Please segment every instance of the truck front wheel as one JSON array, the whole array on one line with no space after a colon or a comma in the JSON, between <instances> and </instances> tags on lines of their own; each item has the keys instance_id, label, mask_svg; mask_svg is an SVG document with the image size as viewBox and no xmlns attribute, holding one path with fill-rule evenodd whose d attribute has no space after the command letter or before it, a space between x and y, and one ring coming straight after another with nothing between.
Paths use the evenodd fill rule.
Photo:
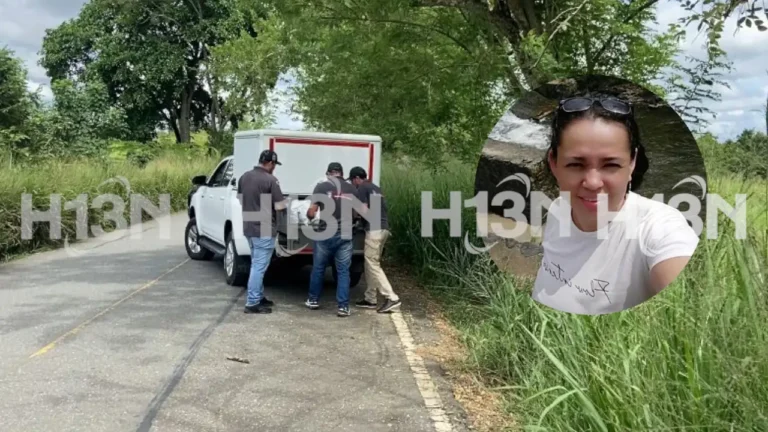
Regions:
<instances>
[{"instance_id":1,"label":"truck front wheel","mask_svg":"<svg viewBox=\"0 0 768 432\"><path fill-rule=\"evenodd\" d=\"M189 220L185 230L185 244L187 253L190 258L194 260L209 260L213 258L214 254L213 252L207 249L198 243L198 230L195 217L194 217Z\"/></svg>"},{"instance_id":2,"label":"truck front wheel","mask_svg":"<svg viewBox=\"0 0 768 432\"><path fill-rule=\"evenodd\" d=\"M242 287L247 285L248 280L250 273L250 263L247 258L238 254L232 233L227 236L226 248L223 262L226 274L226 280L229 285Z\"/></svg>"}]
</instances>

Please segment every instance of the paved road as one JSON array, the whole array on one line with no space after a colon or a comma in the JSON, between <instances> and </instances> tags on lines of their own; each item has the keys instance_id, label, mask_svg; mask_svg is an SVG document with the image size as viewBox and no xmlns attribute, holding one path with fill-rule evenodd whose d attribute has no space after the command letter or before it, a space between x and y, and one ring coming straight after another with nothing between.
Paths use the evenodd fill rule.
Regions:
<instances>
[{"instance_id":1,"label":"paved road","mask_svg":"<svg viewBox=\"0 0 768 432\"><path fill-rule=\"evenodd\" d=\"M322 301L324 308L313 312L302 306L308 283L308 271L279 286L267 285L267 295L277 303L271 315L243 314L244 289L226 285L220 260L204 262L188 261L183 244L184 214L171 216L171 237L163 240L157 223L146 224L142 239L100 239L77 244L82 256L73 256L64 250L42 253L0 266L0 428L4 431L221 431L421 431L446 430L433 423L418 382L413 373L400 336L402 319L358 309L348 318L335 317L335 293L330 276ZM228 355L248 359L248 364L227 360ZM363 283L352 292L360 293Z\"/></svg>"}]
</instances>

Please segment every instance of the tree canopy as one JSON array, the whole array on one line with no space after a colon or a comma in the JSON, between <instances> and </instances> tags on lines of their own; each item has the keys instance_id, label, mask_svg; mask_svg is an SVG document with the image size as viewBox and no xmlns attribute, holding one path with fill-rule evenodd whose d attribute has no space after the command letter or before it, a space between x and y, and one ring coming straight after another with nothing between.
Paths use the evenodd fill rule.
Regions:
<instances>
[{"instance_id":1,"label":"tree canopy","mask_svg":"<svg viewBox=\"0 0 768 432\"><path fill-rule=\"evenodd\" d=\"M115 139L142 141L151 140L159 128L172 131L178 142L189 142L192 131L206 130L215 138L236 131L243 122L262 122L274 111L267 98L282 74L291 73L297 81L295 110L310 128L344 132L374 133L383 136L386 149L437 162L443 156L473 159L496 120L521 93L551 80L590 73L620 76L645 86L666 98L695 131L706 128L710 102L719 99L718 86L728 84L723 78L730 68L726 53L718 46L727 19L737 20L739 26L766 31L762 17L768 14L755 0L681 0L677 2L686 15L663 32L653 32L659 0L354 0L134 0L90 0L76 17L46 31L40 62L51 78L55 100L53 111L46 118L59 142ZM26 92L24 68L6 50L0 53L1 126L7 139L14 124L17 143L24 140L18 126L35 112L34 96ZM678 42L690 27L706 34L704 58L679 59Z\"/></svg>"}]
</instances>

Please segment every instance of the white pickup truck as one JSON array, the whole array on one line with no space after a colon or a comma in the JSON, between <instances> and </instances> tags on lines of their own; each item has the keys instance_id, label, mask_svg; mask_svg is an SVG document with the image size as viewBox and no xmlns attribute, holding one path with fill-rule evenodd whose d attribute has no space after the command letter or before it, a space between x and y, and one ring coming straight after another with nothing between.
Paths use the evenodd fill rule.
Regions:
<instances>
[{"instance_id":1,"label":"white pickup truck","mask_svg":"<svg viewBox=\"0 0 768 432\"><path fill-rule=\"evenodd\" d=\"M298 198L289 209L277 213L278 240L273 259L290 260L298 266L312 265L312 240L306 237L300 227L297 238L289 238L288 219L304 223L306 208L300 201L309 197L318 183L326 179L325 170L330 162L341 162L346 175L353 166L365 167L372 182L379 183L380 174L381 140L380 136L264 129L237 132L235 136L233 155L223 158L209 176L199 175L192 179L193 188L188 199L188 222L185 232L185 245L189 257L195 260L209 260L222 255L227 284L246 287L250 271L250 247L243 234L242 209L237 194L237 182L244 173L258 164L258 157L263 150L269 149L277 152L280 163L273 174L278 178L284 196ZM352 286L357 285L363 273L364 231L355 228L353 257L350 272ZM336 278L335 265L332 272ZM328 265L333 266L333 259Z\"/></svg>"}]
</instances>

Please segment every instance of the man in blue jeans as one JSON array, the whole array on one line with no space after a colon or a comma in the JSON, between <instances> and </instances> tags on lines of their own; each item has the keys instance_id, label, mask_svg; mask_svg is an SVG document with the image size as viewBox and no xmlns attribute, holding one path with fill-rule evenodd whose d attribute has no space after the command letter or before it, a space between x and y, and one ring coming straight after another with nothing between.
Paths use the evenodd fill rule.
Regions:
<instances>
[{"instance_id":1,"label":"man in blue jeans","mask_svg":"<svg viewBox=\"0 0 768 432\"><path fill-rule=\"evenodd\" d=\"M244 313L272 313L271 307L274 303L263 295L263 283L264 275L272 258L275 247L277 231L275 212L286 208L288 201L283 195L277 179L273 174L276 165L282 165L277 158L277 154L270 150L266 150L261 153L258 166L243 174L238 183L238 193L241 202L243 215L243 231L249 242L251 250L251 268L247 288L247 296ZM261 209L263 195L271 204L269 208Z\"/></svg>"},{"instance_id":2,"label":"man in blue jeans","mask_svg":"<svg viewBox=\"0 0 768 432\"><path fill-rule=\"evenodd\" d=\"M322 291L325 271L327 264L333 260L337 270L337 315L341 317L349 316L350 267L353 250L352 226L354 219L352 205L357 189L343 178L343 168L340 163L334 162L328 165L326 174L328 179L315 187L307 215L310 220L314 219L318 209L321 213L320 219L315 236L323 238L314 241L313 256L313 267L310 284L309 296L305 304L310 310L319 308L319 298ZM321 199L322 195L326 197L334 204L333 212L324 212L325 204Z\"/></svg>"}]
</instances>

